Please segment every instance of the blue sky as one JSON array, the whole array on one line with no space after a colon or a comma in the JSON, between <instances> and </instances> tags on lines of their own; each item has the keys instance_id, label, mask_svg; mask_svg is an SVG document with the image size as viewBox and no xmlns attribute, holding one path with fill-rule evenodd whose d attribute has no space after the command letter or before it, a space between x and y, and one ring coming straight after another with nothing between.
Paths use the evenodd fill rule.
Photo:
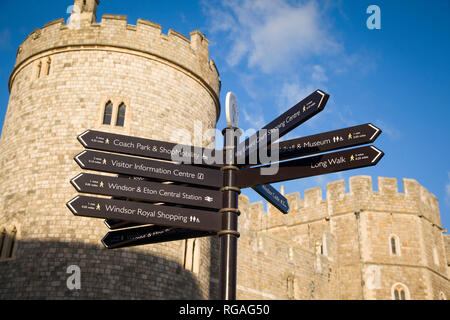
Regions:
<instances>
[{"instance_id":1,"label":"blue sky","mask_svg":"<svg viewBox=\"0 0 450 320\"><path fill-rule=\"evenodd\" d=\"M128 24L135 24L139 17L162 24L164 34L171 28L188 36L192 30L201 30L210 41L210 54L219 69L222 82L221 102L224 107L226 93L231 90L236 94L240 112L240 127L244 129L258 129L316 89L321 89L329 93L331 97L324 111L289 134L288 139L370 122L380 127L384 132L374 144L387 154L377 166L283 183L287 194L317 186L324 188L328 182L348 178L353 175L371 175L376 190L376 176L396 177L402 192L402 178L413 178L439 198L443 228L450 228L450 191L449 138L450 64L448 59L450 32L450 2L446 0L422 1L364 1L297 1L289 0L195 1L101 0L97 20L105 13L128 15ZM8 78L13 68L17 48L33 30L57 18L68 18L67 9L74 2L70 0L13 1L0 0L0 126L2 126L9 97ZM369 30L366 25L368 6L376 4L381 10L381 30ZM245 194L253 201L261 199L254 191L246 190ZM225 116L223 111L217 128L226 127Z\"/></svg>"}]
</instances>

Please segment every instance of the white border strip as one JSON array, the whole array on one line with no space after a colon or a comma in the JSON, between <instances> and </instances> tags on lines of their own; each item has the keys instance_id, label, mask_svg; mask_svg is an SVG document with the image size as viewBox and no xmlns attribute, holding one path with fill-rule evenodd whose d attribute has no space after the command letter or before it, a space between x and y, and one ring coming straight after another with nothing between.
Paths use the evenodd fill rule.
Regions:
<instances>
[{"instance_id":1,"label":"white border strip","mask_svg":"<svg viewBox=\"0 0 450 320\"><path fill-rule=\"evenodd\" d=\"M88 151L84 151L75 157L75 161L81 165L83 167L85 167L85 165L80 159L79 161L79 157L80 157Z\"/></svg>"},{"instance_id":2,"label":"white border strip","mask_svg":"<svg viewBox=\"0 0 450 320\"><path fill-rule=\"evenodd\" d=\"M372 140L380 130L380 129L376 127L371 124L368 124L369 126L376 130L375 132L370 139L371 142Z\"/></svg>"},{"instance_id":3,"label":"white border strip","mask_svg":"<svg viewBox=\"0 0 450 320\"><path fill-rule=\"evenodd\" d=\"M78 137L79 141L82 141L80 142L84 145L83 146L87 147L87 143L84 141L82 137L91 131L89 130L88 130L82 134Z\"/></svg>"},{"instance_id":4,"label":"white border strip","mask_svg":"<svg viewBox=\"0 0 450 320\"><path fill-rule=\"evenodd\" d=\"M73 213L77 213L77 212L73 206L70 204L79 199L79 196L76 197L68 203L67 204L70 208Z\"/></svg>"},{"instance_id":5,"label":"white border strip","mask_svg":"<svg viewBox=\"0 0 450 320\"><path fill-rule=\"evenodd\" d=\"M383 153L382 151L373 146L370 147L375 150L377 153L378 151L378 155L373 159L371 163L374 163L379 156Z\"/></svg>"},{"instance_id":6,"label":"white border strip","mask_svg":"<svg viewBox=\"0 0 450 320\"><path fill-rule=\"evenodd\" d=\"M81 188L77 185L79 184L76 184L75 180L76 180L82 176L84 174L82 173L80 174L71 180L71 183L75 186L78 191L81 191Z\"/></svg>"}]
</instances>

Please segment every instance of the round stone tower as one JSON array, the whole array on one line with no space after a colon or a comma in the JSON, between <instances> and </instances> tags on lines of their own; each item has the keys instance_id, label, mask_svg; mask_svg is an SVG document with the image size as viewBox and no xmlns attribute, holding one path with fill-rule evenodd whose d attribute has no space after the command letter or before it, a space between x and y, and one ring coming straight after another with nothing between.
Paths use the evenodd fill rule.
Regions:
<instances>
[{"instance_id":1,"label":"round stone tower","mask_svg":"<svg viewBox=\"0 0 450 320\"><path fill-rule=\"evenodd\" d=\"M9 80L10 98L0 142L0 299L16 298L35 299L82 298L111 299L210 299L211 245L208 239L182 241L109 251L99 242L108 231L102 220L73 216L65 204L77 194L69 181L82 171L72 158L84 149L76 138L87 129L92 129L177 143L174 132L181 129L193 133L195 124L205 130L215 127L220 111L219 95L220 79L214 63L209 59L208 40L198 31L190 32L190 39L172 30L166 35L161 33L161 26L152 22L139 19L136 25L128 25L125 15L104 15L97 24L96 13L99 0L76 0L69 23L60 18L31 33L18 49L16 63ZM82 288L74 288L67 284L77 275Z\"/></svg>"}]
</instances>

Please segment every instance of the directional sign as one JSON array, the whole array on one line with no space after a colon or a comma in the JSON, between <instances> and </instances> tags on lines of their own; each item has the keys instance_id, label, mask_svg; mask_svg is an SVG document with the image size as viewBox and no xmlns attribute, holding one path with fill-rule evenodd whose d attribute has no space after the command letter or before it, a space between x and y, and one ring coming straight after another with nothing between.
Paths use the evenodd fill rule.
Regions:
<instances>
[{"instance_id":1,"label":"directional sign","mask_svg":"<svg viewBox=\"0 0 450 320\"><path fill-rule=\"evenodd\" d=\"M260 148L271 144L273 132L278 129L278 138L280 138L323 110L330 96L321 90L316 90L316 91L283 114L271 122L256 133L237 146L236 154L238 161L247 158L250 154L255 152ZM261 145L262 141L266 143L265 145Z\"/></svg>"},{"instance_id":2,"label":"directional sign","mask_svg":"<svg viewBox=\"0 0 450 320\"><path fill-rule=\"evenodd\" d=\"M244 188L289 180L348 170L376 165L381 158L383 157L384 153L373 146L367 146L358 148L298 159L279 163L279 171L274 175L261 175L260 170L266 166L241 170L237 172L236 185L240 188Z\"/></svg>"},{"instance_id":3,"label":"directional sign","mask_svg":"<svg viewBox=\"0 0 450 320\"><path fill-rule=\"evenodd\" d=\"M144 224L153 224L172 227L215 232L220 231L222 226L222 218L221 214L213 211L206 211L175 207L162 206L139 202L117 200L83 196L78 196L67 203L67 205L74 215L79 216L106 219L115 219L122 220Z\"/></svg>"},{"instance_id":4,"label":"directional sign","mask_svg":"<svg viewBox=\"0 0 450 320\"><path fill-rule=\"evenodd\" d=\"M121 248L142 245L173 241L217 235L213 232L181 229L177 228L170 228L162 226L145 226L141 227L108 232L102 240L102 242L106 248L111 249Z\"/></svg>"},{"instance_id":5,"label":"directional sign","mask_svg":"<svg viewBox=\"0 0 450 320\"><path fill-rule=\"evenodd\" d=\"M179 157L183 156L187 159L189 164L200 164L217 166L214 162L213 157L215 154L216 150L206 148L196 147L155 140L103 132L91 130L88 130L77 137L79 141L85 148L89 149L119 153L146 157L165 160L172 160L172 154Z\"/></svg>"},{"instance_id":6,"label":"directional sign","mask_svg":"<svg viewBox=\"0 0 450 320\"><path fill-rule=\"evenodd\" d=\"M279 143L279 156L280 160L284 160L303 156L352 147L372 143L378 138L382 131L378 128L371 124L364 124L356 126L338 130L323 133L286 141Z\"/></svg>"},{"instance_id":7,"label":"directional sign","mask_svg":"<svg viewBox=\"0 0 450 320\"><path fill-rule=\"evenodd\" d=\"M75 160L83 169L122 174L134 176L154 178L169 181L174 181L218 188L222 187L223 174L217 169L186 165L183 165L160 161L146 159L112 154L87 150L76 156Z\"/></svg>"},{"instance_id":8,"label":"directional sign","mask_svg":"<svg viewBox=\"0 0 450 320\"><path fill-rule=\"evenodd\" d=\"M351 127L313 135L285 141L279 143L279 161L310 155L341 149L353 147L374 142L382 132L382 130L371 124L365 124ZM259 160L258 160L258 164L265 164Z\"/></svg>"},{"instance_id":9,"label":"directional sign","mask_svg":"<svg viewBox=\"0 0 450 320\"><path fill-rule=\"evenodd\" d=\"M259 186L253 187L254 190L269 202L283 213L286 214L289 212L289 207L288 200L280 193L274 188L270 185L263 185Z\"/></svg>"},{"instance_id":10,"label":"directional sign","mask_svg":"<svg viewBox=\"0 0 450 320\"><path fill-rule=\"evenodd\" d=\"M222 193L217 190L211 190L173 185L119 178L101 175L97 175L85 173L82 173L71 180L72 185L80 192L93 194L128 198L132 199L156 202L172 203L193 206L217 209L222 208Z\"/></svg>"},{"instance_id":11,"label":"directional sign","mask_svg":"<svg viewBox=\"0 0 450 320\"><path fill-rule=\"evenodd\" d=\"M115 230L120 229L129 228L137 226L141 226L143 224L129 222L129 221L118 220L110 219L106 219L104 222L107 227L111 230Z\"/></svg>"}]
</instances>

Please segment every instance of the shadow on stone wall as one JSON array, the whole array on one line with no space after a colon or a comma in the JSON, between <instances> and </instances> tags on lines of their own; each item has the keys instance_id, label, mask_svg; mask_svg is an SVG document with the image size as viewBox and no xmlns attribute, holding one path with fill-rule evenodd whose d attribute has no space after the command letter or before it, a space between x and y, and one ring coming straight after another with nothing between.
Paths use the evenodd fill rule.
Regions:
<instances>
[{"instance_id":1,"label":"shadow on stone wall","mask_svg":"<svg viewBox=\"0 0 450 320\"><path fill-rule=\"evenodd\" d=\"M126 249L108 250L99 245L89 245L77 242L69 242L21 240L17 242L15 256L12 260L0 262L0 299L88 299L103 300L116 299L123 300L134 299L138 300L195 299L208 299L203 296L194 276L177 262L152 254ZM67 286L67 280L72 274L66 272L71 265L79 266L81 273L81 290L69 290Z\"/></svg>"}]
</instances>

